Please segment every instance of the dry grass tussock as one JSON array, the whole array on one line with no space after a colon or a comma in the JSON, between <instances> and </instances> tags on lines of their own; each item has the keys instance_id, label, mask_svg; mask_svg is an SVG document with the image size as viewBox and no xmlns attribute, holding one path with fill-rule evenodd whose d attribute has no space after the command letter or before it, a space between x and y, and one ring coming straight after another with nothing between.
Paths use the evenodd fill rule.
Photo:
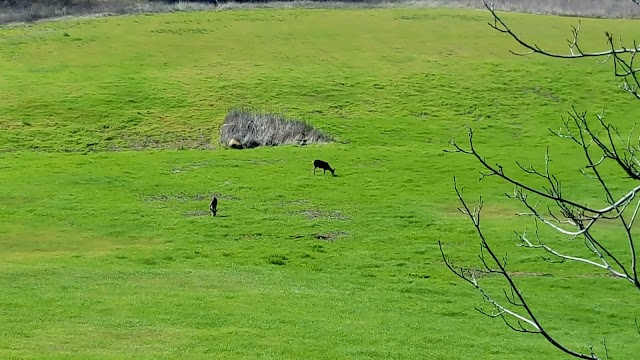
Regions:
<instances>
[{"instance_id":1,"label":"dry grass tussock","mask_svg":"<svg viewBox=\"0 0 640 360\"><path fill-rule=\"evenodd\" d=\"M66 6L56 0L26 1L22 4L9 6L6 1L0 0L0 24L32 22L44 19L63 19L71 17L87 17L157 12L223 10L259 8L421 8L439 7L460 8L483 8L482 0L400 0L396 1L380 0L359 1L355 0L341 1L275 1L271 2L219 1L218 7L215 2L181 1L115 0L66 0ZM608 18L640 18L640 6L635 5L631 0L493 0L497 9L505 11L540 14Z\"/></svg>"},{"instance_id":2,"label":"dry grass tussock","mask_svg":"<svg viewBox=\"0 0 640 360\"><path fill-rule=\"evenodd\" d=\"M331 137L315 129L309 124L303 121L288 119L280 115L271 114L239 109L232 109L228 113L221 128L220 135L220 143L226 146L237 148L253 148L259 146L298 145L304 145L318 143L326 143L332 141Z\"/></svg>"}]
</instances>

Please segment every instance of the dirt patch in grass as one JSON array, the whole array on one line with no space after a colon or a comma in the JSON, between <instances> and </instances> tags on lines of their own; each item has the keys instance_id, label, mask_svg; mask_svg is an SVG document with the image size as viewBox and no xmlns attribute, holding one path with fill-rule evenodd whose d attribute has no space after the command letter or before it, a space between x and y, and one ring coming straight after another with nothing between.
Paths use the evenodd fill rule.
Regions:
<instances>
[{"instance_id":1,"label":"dirt patch in grass","mask_svg":"<svg viewBox=\"0 0 640 360\"><path fill-rule=\"evenodd\" d=\"M146 198L146 201L151 202L168 202L170 201L183 202L210 201L213 196L216 196L219 200L222 199L235 201L240 199L236 196L217 193L211 193L209 194L205 194L185 195L181 194L173 195L154 195Z\"/></svg>"},{"instance_id":2,"label":"dirt patch in grass","mask_svg":"<svg viewBox=\"0 0 640 360\"><path fill-rule=\"evenodd\" d=\"M239 160L239 162L250 163L248 164L257 165L270 165L280 163L286 163L286 160L282 159L252 159L250 160Z\"/></svg>"},{"instance_id":3,"label":"dirt patch in grass","mask_svg":"<svg viewBox=\"0 0 640 360\"><path fill-rule=\"evenodd\" d=\"M607 272L601 273L584 274L562 275L558 276L551 273L543 272L512 271L507 271L510 276L515 277L543 277L566 278L616 278L613 274ZM502 277L503 275L496 273L490 273L481 269L477 268L469 268L470 271L475 271L476 278L489 277Z\"/></svg>"},{"instance_id":4,"label":"dirt patch in grass","mask_svg":"<svg viewBox=\"0 0 640 360\"><path fill-rule=\"evenodd\" d=\"M348 232L344 231L341 231L337 230L339 231L334 231L322 233L315 234L312 236L316 239L326 241L333 241L340 237L348 235Z\"/></svg>"},{"instance_id":5,"label":"dirt patch in grass","mask_svg":"<svg viewBox=\"0 0 640 360\"><path fill-rule=\"evenodd\" d=\"M211 164L211 162L205 161L203 162L197 162L191 163L184 165L172 167L170 170L170 173L174 174L187 172L196 169L207 166Z\"/></svg>"},{"instance_id":6,"label":"dirt patch in grass","mask_svg":"<svg viewBox=\"0 0 640 360\"><path fill-rule=\"evenodd\" d=\"M192 137L170 139L159 139L151 137L139 138L131 138L125 137L126 146L124 147L128 150L136 150L136 151L160 149L177 150L185 150L189 149L202 150L209 150L213 148L209 136L202 134ZM110 150L117 151L123 149L116 147L111 147Z\"/></svg>"},{"instance_id":7,"label":"dirt patch in grass","mask_svg":"<svg viewBox=\"0 0 640 360\"><path fill-rule=\"evenodd\" d=\"M579 274L571 276L571 277L578 278L619 278L614 275L610 273L602 273L598 274Z\"/></svg>"},{"instance_id":8,"label":"dirt patch in grass","mask_svg":"<svg viewBox=\"0 0 640 360\"><path fill-rule=\"evenodd\" d=\"M211 212L206 210L196 210L192 211L189 211L184 213L184 216L187 217L192 217L207 216L211 216Z\"/></svg>"},{"instance_id":9,"label":"dirt patch in grass","mask_svg":"<svg viewBox=\"0 0 640 360\"><path fill-rule=\"evenodd\" d=\"M301 234L288 236L290 237L288 238L297 239L302 239L310 237L314 239L316 239L326 241L333 241L338 238L341 237L346 236L349 234L347 231L335 230L337 231L332 231L323 233L319 233L308 235Z\"/></svg>"},{"instance_id":10,"label":"dirt patch in grass","mask_svg":"<svg viewBox=\"0 0 640 360\"><path fill-rule=\"evenodd\" d=\"M299 211L289 213L292 215L304 215L307 219L312 220L321 218L325 218L337 220L350 220L350 218L339 211L335 210L327 211L315 209L307 209Z\"/></svg>"},{"instance_id":11,"label":"dirt patch in grass","mask_svg":"<svg viewBox=\"0 0 640 360\"><path fill-rule=\"evenodd\" d=\"M304 199L296 199L294 200L286 201L285 204L308 204L309 202L308 200Z\"/></svg>"},{"instance_id":12,"label":"dirt patch in grass","mask_svg":"<svg viewBox=\"0 0 640 360\"><path fill-rule=\"evenodd\" d=\"M561 100L558 94L556 94L553 90L539 86L529 86L520 88L520 91L525 94L531 94L549 100L553 102L558 102Z\"/></svg>"},{"instance_id":13,"label":"dirt patch in grass","mask_svg":"<svg viewBox=\"0 0 640 360\"><path fill-rule=\"evenodd\" d=\"M520 272L517 271L513 272L508 272L510 276L519 277L538 277L542 276L547 277L553 277L554 275L549 273L533 272Z\"/></svg>"},{"instance_id":14,"label":"dirt patch in grass","mask_svg":"<svg viewBox=\"0 0 640 360\"><path fill-rule=\"evenodd\" d=\"M86 128L84 132L74 139L65 143L52 143L48 141L54 136L44 134L41 142L33 142L25 141L13 146L0 143L0 153L12 152L26 149L27 150L54 153L80 153L103 152L138 151L157 150L214 150L215 146L211 144L210 136L199 134L191 136L163 136L153 137L147 136L143 137L128 133L124 134L111 135L106 137L96 134L94 129ZM57 136L70 136L66 129L60 131ZM45 130L41 127L34 127L34 132L42 134ZM18 134L21 131L11 129Z\"/></svg>"},{"instance_id":15,"label":"dirt patch in grass","mask_svg":"<svg viewBox=\"0 0 640 360\"><path fill-rule=\"evenodd\" d=\"M515 207L506 206L502 204L496 203L484 203L481 210L481 217L517 217L517 214L524 211ZM441 207L441 212L453 215L468 216L459 211L460 208L464 209L461 203L457 203L455 204L449 204ZM477 202L470 201L466 204L468 205L472 211L477 204Z\"/></svg>"}]
</instances>

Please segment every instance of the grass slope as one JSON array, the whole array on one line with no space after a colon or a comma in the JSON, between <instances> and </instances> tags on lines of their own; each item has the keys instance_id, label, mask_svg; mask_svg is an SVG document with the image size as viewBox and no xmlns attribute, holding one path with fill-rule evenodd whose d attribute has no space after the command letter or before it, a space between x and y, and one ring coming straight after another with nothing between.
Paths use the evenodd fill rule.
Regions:
<instances>
[{"instance_id":1,"label":"grass slope","mask_svg":"<svg viewBox=\"0 0 640 360\"><path fill-rule=\"evenodd\" d=\"M510 266L541 319L560 340L583 351L606 336L611 355L630 359L638 350L634 325L636 293L627 285L589 267L572 264L552 265L539 261L539 254L516 249L511 231L527 227L513 216L519 207L499 197L510 188L498 182L477 182L477 166L463 156L442 153L450 138L465 139L465 124L478 128L478 149L515 169L514 159L540 166L545 145L552 144L553 168L566 180L581 166L570 143L553 140L546 128L560 126L559 116L573 104L593 112L605 108L624 130L636 116L627 109L630 99L616 91L608 66L509 55L514 43L487 27L488 14L479 11L395 10L264 10L146 15L49 23L0 29L0 259L0 354L1 358L94 359L127 358L341 359L346 358L397 359L559 359L564 357L539 337L514 333L497 321L485 320L472 309L481 298L444 268L436 242L441 239L456 262L477 265L478 240L467 219L458 213L451 177L458 174L470 197L483 193L486 200L485 227L500 253L509 252ZM326 146L263 148L248 151L216 150L218 131L227 108L245 105L305 119L340 141ZM513 15L506 16L525 35L541 45L564 36L572 19ZM584 20L584 49L602 46L604 29L623 34L633 33L633 21ZM579 180L565 192L582 201L602 200L594 183ZM339 177L313 176L311 163L316 157L330 161ZM208 199L216 192L220 200L218 219L206 216ZM626 249L614 226L601 231ZM499 291L497 279L486 279L488 289ZM317 233L333 237L333 241L317 240ZM580 250L580 244L566 243L563 248Z\"/></svg>"}]
</instances>

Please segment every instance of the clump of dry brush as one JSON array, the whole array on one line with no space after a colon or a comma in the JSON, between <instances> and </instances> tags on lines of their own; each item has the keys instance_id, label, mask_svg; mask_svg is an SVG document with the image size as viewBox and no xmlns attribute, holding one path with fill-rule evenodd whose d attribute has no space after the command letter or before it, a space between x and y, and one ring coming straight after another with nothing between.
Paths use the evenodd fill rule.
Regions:
<instances>
[{"instance_id":1,"label":"clump of dry brush","mask_svg":"<svg viewBox=\"0 0 640 360\"><path fill-rule=\"evenodd\" d=\"M220 143L226 146L234 148L252 148L260 146L299 145L304 145L320 143L327 143L334 140L329 136L319 131L307 122L293 119L288 119L281 115L267 113L242 109L231 109L226 116L220 132Z\"/></svg>"}]
</instances>

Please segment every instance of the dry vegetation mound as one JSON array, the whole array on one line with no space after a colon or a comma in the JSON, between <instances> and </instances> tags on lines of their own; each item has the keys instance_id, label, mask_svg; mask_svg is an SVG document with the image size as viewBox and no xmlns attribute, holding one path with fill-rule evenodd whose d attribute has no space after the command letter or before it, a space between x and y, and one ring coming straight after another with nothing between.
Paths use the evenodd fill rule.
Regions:
<instances>
[{"instance_id":1,"label":"dry vegetation mound","mask_svg":"<svg viewBox=\"0 0 640 360\"><path fill-rule=\"evenodd\" d=\"M272 114L241 109L231 109L226 116L220 132L220 142L225 146L236 148L253 148L258 146L299 145L304 145L318 143L326 143L332 141L331 137L317 130L310 124L301 120L287 119L281 115Z\"/></svg>"}]
</instances>

